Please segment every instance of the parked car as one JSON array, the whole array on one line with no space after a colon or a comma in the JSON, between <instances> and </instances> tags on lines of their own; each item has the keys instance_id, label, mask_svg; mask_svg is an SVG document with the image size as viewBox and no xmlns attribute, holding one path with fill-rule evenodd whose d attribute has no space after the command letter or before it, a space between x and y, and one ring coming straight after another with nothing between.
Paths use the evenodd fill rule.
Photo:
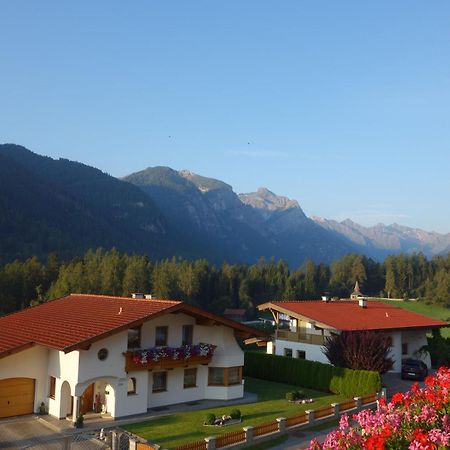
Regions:
<instances>
[{"instance_id":1,"label":"parked car","mask_svg":"<svg viewBox=\"0 0 450 450\"><path fill-rule=\"evenodd\" d=\"M423 361L415 359L406 359L402 361L402 365L401 378L404 379L411 379L423 381L428 374L428 369L426 365Z\"/></svg>"}]
</instances>

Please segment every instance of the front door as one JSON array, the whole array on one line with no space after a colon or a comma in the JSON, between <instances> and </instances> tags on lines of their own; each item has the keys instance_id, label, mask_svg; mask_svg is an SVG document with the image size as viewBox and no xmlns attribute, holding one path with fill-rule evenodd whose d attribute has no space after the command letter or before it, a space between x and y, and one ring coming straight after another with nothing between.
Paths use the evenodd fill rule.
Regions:
<instances>
[{"instance_id":1,"label":"front door","mask_svg":"<svg viewBox=\"0 0 450 450\"><path fill-rule=\"evenodd\" d=\"M93 411L94 389L94 383L92 383L92 384L88 386L80 398L80 413L85 414L85 413Z\"/></svg>"}]
</instances>

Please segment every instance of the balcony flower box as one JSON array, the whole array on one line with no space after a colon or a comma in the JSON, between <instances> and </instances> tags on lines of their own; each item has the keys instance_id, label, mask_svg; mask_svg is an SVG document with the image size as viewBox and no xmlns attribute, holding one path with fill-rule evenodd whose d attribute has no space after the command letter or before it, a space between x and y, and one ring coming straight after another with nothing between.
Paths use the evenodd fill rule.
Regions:
<instances>
[{"instance_id":1,"label":"balcony flower box","mask_svg":"<svg viewBox=\"0 0 450 450\"><path fill-rule=\"evenodd\" d=\"M166 369L171 369L179 367L185 367L202 364L208 364L212 359L216 346L204 343L200 343L195 345L189 345L178 347L156 347L129 352L125 353L126 361L126 372L141 370Z\"/></svg>"}]
</instances>

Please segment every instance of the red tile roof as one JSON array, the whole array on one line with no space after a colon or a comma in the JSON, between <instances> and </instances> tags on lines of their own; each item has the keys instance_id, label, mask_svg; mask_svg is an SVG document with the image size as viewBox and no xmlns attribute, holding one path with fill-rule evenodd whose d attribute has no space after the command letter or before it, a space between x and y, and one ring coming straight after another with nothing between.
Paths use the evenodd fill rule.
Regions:
<instances>
[{"instance_id":1,"label":"red tile roof","mask_svg":"<svg viewBox=\"0 0 450 450\"><path fill-rule=\"evenodd\" d=\"M318 300L319 301L275 301L266 303L257 307L260 309L268 309L272 308L282 312L293 313L323 324L338 330L345 330L349 331L362 330L389 330L405 328L427 328L449 326L446 322L418 314L392 305L377 301L367 301L367 308L363 308L359 306L358 301L338 301L326 302Z\"/></svg>"},{"instance_id":2,"label":"red tile roof","mask_svg":"<svg viewBox=\"0 0 450 450\"><path fill-rule=\"evenodd\" d=\"M85 294L73 294L5 316L0 317L0 357L4 356L35 344L60 350L67 352L85 346L94 341L131 327L139 325L149 319L164 314L174 312L182 312L229 326L236 330L247 334L260 335L261 333L250 328L179 301L148 299L134 299L127 297L120 297Z\"/></svg>"},{"instance_id":3,"label":"red tile roof","mask_svg":"<svg viewBox=\"0 0 450 450\"><path fill-rule=\"evenodd\" d=\"M17 312L0 318L0 354L33 343L57 349L64 350L75 345L149 317L177 308L183 302L158 300L140 300L120 297L78 294L73 294L68 296Z\"/></svg>"}]
</instances>

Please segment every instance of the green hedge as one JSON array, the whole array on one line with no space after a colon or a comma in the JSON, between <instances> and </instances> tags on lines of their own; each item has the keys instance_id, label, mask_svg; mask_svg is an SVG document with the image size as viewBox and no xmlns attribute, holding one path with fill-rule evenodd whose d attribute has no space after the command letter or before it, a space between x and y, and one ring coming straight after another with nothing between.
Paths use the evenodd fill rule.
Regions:
<instances>
[{"instance_id":1,"label":"green hedge","mask_svg":"<svg viewBox=\"0 0 450 450\"><path fill-rule=\"evenodd\" d=\"M265 380L300 386L306 388L343 395L347 397L370 395L380 391L381 385L381 378L379 373L370 371L341 368L319 362L249 351L245 352L244 375Z\"/></svg>"}]
</instances>

